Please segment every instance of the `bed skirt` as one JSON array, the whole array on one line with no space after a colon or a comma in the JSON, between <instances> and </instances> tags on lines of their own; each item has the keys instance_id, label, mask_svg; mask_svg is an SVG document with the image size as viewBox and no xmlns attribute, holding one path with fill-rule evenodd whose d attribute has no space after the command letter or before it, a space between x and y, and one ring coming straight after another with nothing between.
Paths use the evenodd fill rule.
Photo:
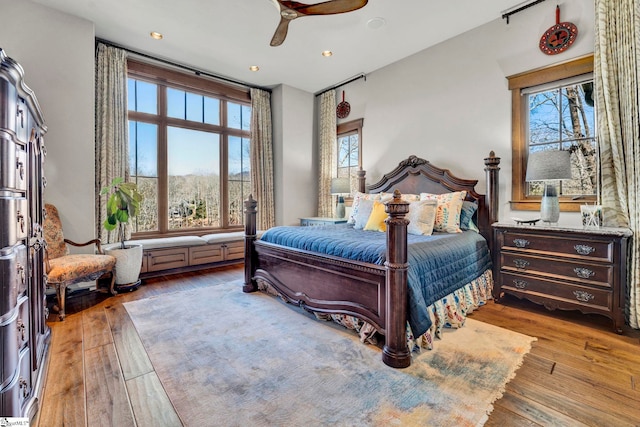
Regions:
<instances>
[{"instance_id":1,"label":"bed skirt","mask_svg":"<svg viewBox=\"0 0 640 427\"><path fill-rule=\"evenodd\" d=\"M414 337L410 327L407 321L407 343L410 350L415 351L433 348L434 339L440 339L444 328L458 328L463 326L467 316L475 309L485 304L487 300L492 299L493 278L491 267L477 278L429 306L428 311L432 321L432 325L429 330L419 337ZM333 321L349 329L355 330L359 335L362 342L373 344L378 344L378 334L374 326L354 316L340 314L314 313L319 320ZM281 296L266 282L258 279L258 289L273 295Z\"/></svg>"}]
</instances>

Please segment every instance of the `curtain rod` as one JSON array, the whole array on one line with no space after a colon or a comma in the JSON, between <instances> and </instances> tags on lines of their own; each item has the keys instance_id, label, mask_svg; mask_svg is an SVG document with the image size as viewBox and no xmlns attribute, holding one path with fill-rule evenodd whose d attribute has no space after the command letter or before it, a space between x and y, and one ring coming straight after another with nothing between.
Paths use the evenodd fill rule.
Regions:
<instances>
[{"instance_id":1,"label":"curtain rod","mask_svg":"<svg viewBox=\"0 0 640 427\"><path fill-rule=\"evenodd\" d=\"M96 43L101 43L111 47L119 48L133 54L182 69L192 72L196 75L201 76L205 76L250 88L260 89L271 93L272 89L254 85L227 77L207 72L182 64L149 55L112 42L95 37Z\"/></svg>"},{"instance_id":2,"label":"curtain rod","mask_svg":"<svg viewBox=\"0 0 640 427\"><path fill-rule=\"evenodd\" d=\"M361 73L351 78L334 85L321 90L317 92L313 95L318 96L327 91L335 89L339 87L360 79L364 78L366 82L366 75L365 73Z\"/></svg>"},{"instance_id":3,"label":"curtain rod","mask_svg":"<svg viewBox=\"0 0 640 427\"><path fill-rule=\"evenodd\" d=\"M503 12L502 17L502 19L506 19L507 26L509 23L509 18L510 16L542 2L546 0L536 0L532 2L527 4L524 4L528 2L521 3L513 7L517 9L514 9L508 12Z\"/></svg>"}]
</instances>

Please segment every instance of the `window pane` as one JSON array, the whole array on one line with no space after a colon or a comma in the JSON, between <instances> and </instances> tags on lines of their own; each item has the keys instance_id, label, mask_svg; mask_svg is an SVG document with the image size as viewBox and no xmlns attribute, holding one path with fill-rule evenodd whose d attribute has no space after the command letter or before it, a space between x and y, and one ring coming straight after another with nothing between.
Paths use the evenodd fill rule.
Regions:
<instances>
[{"instance_id":1,"label":"window pane","mask_svg":"<svg viewBox=\"0 0 640 427\"><path fill-rule=\"evenodd\" d=\"M157 161L158 125L133 121L129 121L129 151L130 173L132 175L150 176L157 177Z\"/></svg>"},{"instance_id":2,"label":"window pane","mask_svg":"<svg viewBox=\"0 0 640 427\"><path fill-rule=\"evenodd\" d=\"M239 225L243 224L243 202L249 196L250 170L250 140L246 138L242 138L230 136L228 140L228 162L229 218L229 225Z\"/></svg>"},{"instance_id":3,"label":"window pane","mask_svg":"<svg viewBox=\"0 0 640 427\"><path fill-rule=\"evenodd\" d=\"M167 116L174 118L185 119L186 115L185 114L185 91L169 88L167 88Z\"/></svg>"},{"instance_id":4,"label":"window pane","mask_svg":"<svg viewBox=\"0 0 640 427\"><path fill-rule=\"evenodd\" d=\"M571 151L571 166L573 179L556 182L560 194L565 196L594 195L596 190L597 156L595 136L595 113L591 96L593 89L592 81L580 84L567 86L535 94L529 95L529 152L551 149L562 149ZM544 187L542 182L528 183L528 195L541 195Z\"/></svg>"},{"instance_id":5,"label":"window pane","mask_svg":"<svg viewBox=\"0 0 640 427\"><path fill-rule=\"evenodd\" d=\"M219 125L220 123L220 101L217 99L208 97L204 97L204 122L208 124Z\"/></svg>"},{"instance_id":6,"label":"window pane","mask_svg":"<svg viewBox=\"0 0 640 427\"><path fill-rule=\"evenodd\" d=\"M220 139L218 134L174 127L168 127L167 138L169 225L169 229L213 227L220 227Z\"/></svg>"},{"instance_id":7,"label":"window pane","mask_svg":"<svg viewBox=\"0 0 640 427\"><path fill-rule=\"evenodd\" d=\"M158 194L157 163L158 125L133 121L129 121L129 156L131 180L137 183L139 191L143 196L140 211L134 223L134 232L153 231L158 230Z\"/></svg>"},{"instance_id":8,"label":"window pane","mask_svg":"<svg viewBox=\"0 0 640 427\"><path fill-rule=\"evenodd\" d=\"M338 170L337 177L351 177L357 169L359 164L359 140L357 132L349 135L343 135L338 138L338 158L337 160Z\"/></svg>"},{"instance_id":9,"label":"window pane","mask_svg":"<svg viewBox=\"0 0 640 427\"><path fill-rule=\"evenodd\" d=\"M227 102L227 126L236 129L246 130L250 130L251 110L251 106L242 105L230 102Z\"/></svg>"},{"instance_id":10,"label":"window pane","mask_svg":"<svg viewBox=\"0 0 640 427\"><path fill-rule=\"evenodd\" d=\"M203 121L203 96L192 93L186 93L187 115L185 119L202 123Z\"/></svg>"},{"instance_id":11,"label":"window pane","mask_svg":"<svg viewBox=\"0 0 640 427\"><path fill-rule=\"evenodd\" d=\"M152 114L157 114L157 85L155 84L133 79L128 79L128 109L134 111Z\"/></svg>"}]
</instances>

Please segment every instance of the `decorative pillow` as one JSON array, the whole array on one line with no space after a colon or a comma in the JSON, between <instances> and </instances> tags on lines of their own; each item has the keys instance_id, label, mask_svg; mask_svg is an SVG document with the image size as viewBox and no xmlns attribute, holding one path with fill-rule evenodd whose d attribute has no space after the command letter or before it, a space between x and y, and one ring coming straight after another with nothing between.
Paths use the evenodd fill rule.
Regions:
<instances>
[{"instance_id":1,"label":"decorative pillow","mask_svg":"<svg viewBox=\"0 0 640 427\"><path fill-rule=\"evenodd\" d=\"M421 193L420 196L421 200L436 200L438 204L437 209L434 231L453 233L461 232L460 225L460 215L463 202L466 196L466 191L461 191L459 192L455 192L439 194Z\"/></svg>"},{"instance_id":2,"label":"decorative pillow","mask_svg":"<svg viewBox=\"0 0 640 427\"><path fill-rule=\"evenodd\" d=\"M433 231L436 216L437 206L437 200L425 200L421 201L411 202L409 206L409 212L406 218L409 222L407 229L408 234L421 235L431 235Z\"/></svg>"},{"instance_id":3,"label":"decorative pillow","mask_svg":"<svg viewBox=\"0 0 640 427\"><path fill-rule=\"evenodd\" d=\"M411 202L420 201L420 195L416 194L412 194L406 193L408 194L401 194L401 200L407 202ZM385 202L393 199L393 193L380 192L381 198L381 200Z\"/></svg>"},{"instance_id":4,"label":"decorative pillow","mask_svg":"<svg viewBox=\"0 0 640 427\"><path fill-rule=\"evenodd\" d=\"M380 194L370 194L366 193L356 192L353 196L352 208L351 209L347 223L350 224L355 224L355 218L358 212L361 199L362 200L380 200Z\"/></svg>"},{"instance_id":5,"label":"decorative pillow","mask_svg":"<svg viewBox=\"0 0 640 427\"><path fill-rule=\"evenodd\" d=\"M365 226L373 209L374 201L372 200L363 199L359 201L358 209L355 218L354 229L363 229Z\"/></svg>"},{"instance_id":6,"label":"decorative pillow","mask_svg":"<svg viewBox=\"0 0 640 427\"><path fill-rule=\"evenodd\" d=\"M469 201L464 201L462 205L461 211L460 222L460 229L464 231L465 230L471 230L476 232L480 232L473 220L473 216L478 208L477 204L473 202Z\"/></svg>"},{"instance_id":7,"label":"decorative pillow","mask_svg":"<svg viewBox=\"0 0 640 427\"><path fill-rule=\"evenodd\" d=\"M384 222L388 215L385 211L385 205L379 201L374 201L372 211L366 224L363 230L386 232L386 223Z\"/></svg>"}]
</instances>

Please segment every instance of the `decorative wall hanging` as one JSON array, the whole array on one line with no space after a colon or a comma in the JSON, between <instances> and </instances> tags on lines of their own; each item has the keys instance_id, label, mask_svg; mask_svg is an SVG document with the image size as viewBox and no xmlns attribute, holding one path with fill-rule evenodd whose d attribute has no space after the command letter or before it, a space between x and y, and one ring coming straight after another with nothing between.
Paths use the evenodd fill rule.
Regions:
<instances>
[{"instance_id":1,"label":"decorative wall hanging","mask_svg":"<svg viewBox=\"0 0 640 427\"><path fill-rule=\"evenodd\" d=\"M562 52L568 49L574 42L577 36L578 30L574 24L569 22L560 22L560 9L558 5L556 8L556 24L549 28L542 36L539 45L541 51L548 55L554 55Z\"/></svg>"},{"instance_id":2,"label":"decorative wall hanging","mask_svg":"<svg viewBox=\"0 0 640 427\"><path fill-rule=\"evenodd\" d=\"M345 118L349 115L350 111L350 104L344 100L344 91L342 91L342 102L339 103L337 107L336 112L337 118L341 119Z\"/></svg>"}]
</instances>

